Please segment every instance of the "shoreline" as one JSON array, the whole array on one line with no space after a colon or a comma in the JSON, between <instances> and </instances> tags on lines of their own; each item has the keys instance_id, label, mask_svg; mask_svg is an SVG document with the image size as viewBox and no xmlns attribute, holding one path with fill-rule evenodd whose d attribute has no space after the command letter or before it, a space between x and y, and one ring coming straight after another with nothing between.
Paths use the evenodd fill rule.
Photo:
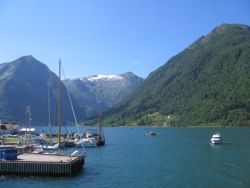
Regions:
<instances>
[{"instance_id":1,"label":"shoreline","mask_svg":"<svg viewBox=\"0 0 250 188\"><path fill-rule=\"evenodd\" d=\"M132 128L130 129L137 128L150 128L148 129L153 128L250 128L250 126L240 126L242 127L236 126L104 126L104 128Z\"/></svg>"}]
</instances>

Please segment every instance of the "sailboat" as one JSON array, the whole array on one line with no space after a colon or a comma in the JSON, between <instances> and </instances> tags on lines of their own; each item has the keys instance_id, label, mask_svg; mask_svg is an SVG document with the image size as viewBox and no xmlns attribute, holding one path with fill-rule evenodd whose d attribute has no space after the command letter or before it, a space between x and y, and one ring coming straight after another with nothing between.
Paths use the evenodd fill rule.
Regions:
<instances>
[{"instance_id":1,"label":"sailboat","mask_svg":"<svg viewBox=\"0 0 250 188\"><path fill-rule=\"evenodd\" d=\"M59 74L58 91L58 136L57 143L53 145L44 146L43 149L48 150L55 150L60 149L65 147L65 143L63 141L62 143L61 136L61 113L60 109L61 95L61 60L59 60ZM51 129L51 125L49 122L50 126L50 131ZM50 118L50 115L49 116Z\"/></svg>"},{"instance_id":2,"label":"sailboat","mask_svg":"<svg viewBox=\"0 0 250 188\"><path fill-rule=\"evenodd\" d=\"M105 144L105 140L103 128L103 117L101 112L99 118L98 132L97 143L96 142L97 146L104 146Z\"/></svg>"},{"instance_id":3,"label":"sailboat","mask_svg":"<svg viewBox=\"0 0 250 188\"><path fill-rule=\"evenodd\" d=\"M100 114L99 119L98 129L95 128L87 129L85 131L82 138L76 139L75 140L76 146L81 146L82 143L85 147L89 147L104 146L105 144L105 140L103 128L103 119L102 114Z\"/></svg>"},{"instance_id":4,"label":"sailboat","mask_svg":"<svg viewBox=\"0 0 250 188\"><path fill-rule=\"evenodd\" d=\"M60 103L60 99L61 81L61 61L59 61L59 78L58 97L58 139L56 144L52 146L48 146L45 148L40 148L40 150L37 150L35 155L37 155L34 157L38 157L43 155L47 155L66 156L65 154L53 153L47 153L43 152L43 149L59 149L64 146L64 142L61 141L61 122ZM85 151L83 146L83 152L81 152L77 150L73 151L69 156L67 160L67 162L72 160L71 156L72 157L76 157L77 160L80 160L80 162L75 164L72 168L79 169L83 168L79 165L82 165L83 167L85 160ZM67 91L67 92L69 96L70 103L77 127L78 133L79 131L79 130L77 122L75 116L75 114L70 96L68 90ZM60 162L62 162L61 160Z\"/></svg>"},{"instance_id":5,"label":"sailboat","mask_svg":"<svg viewBox=\"0 0 250 188\"><path fill-rule=\"evenodd\" d=\"M49 121L48 126L49 124L49 135L50 141L49 139L50 143L52 140L51 139L52 131L51 118L50 103L50 91L48 86L48 113Z\"/></svg>"}]
</instances>

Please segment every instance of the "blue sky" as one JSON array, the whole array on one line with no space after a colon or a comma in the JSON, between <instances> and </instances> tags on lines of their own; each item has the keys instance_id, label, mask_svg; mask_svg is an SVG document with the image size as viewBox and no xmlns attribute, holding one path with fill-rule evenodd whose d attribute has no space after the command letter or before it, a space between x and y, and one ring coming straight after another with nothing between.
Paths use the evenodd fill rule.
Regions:
<instances>
[{"instance_id":1,"label":"blue sky","mask_svg":"<svg viewBox=\"0 0 250 188\"><path fill-rule=\"evenodd\" d=\"M0 0L0 63L8 62L25 55L32 55L37 59L44 63L53 71L57 73L58 61L61 57L66 76L72 78L97 74L117 74L131 71L140 76L145 77L150 73L162 65L170 58L184 49L199 37L208 33L215 27L223 23L238 23L250 25L250 1L246 0L209 0L205 1L195 0L175 0L171 1L165 0L66 0Z\"/></svg>"}]
</instances>

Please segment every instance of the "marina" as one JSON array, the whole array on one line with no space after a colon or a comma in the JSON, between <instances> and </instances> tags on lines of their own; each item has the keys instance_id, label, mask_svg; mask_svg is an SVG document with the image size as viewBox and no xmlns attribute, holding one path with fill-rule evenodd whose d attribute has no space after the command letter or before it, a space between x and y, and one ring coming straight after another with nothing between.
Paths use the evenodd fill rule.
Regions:
<instances>
[{"instance_id":1,"label":"marina","mask_svg":"<svg viewBox=\"0 0 250 188\"><path fill-rule=\"evenodd\" d=\"M31 109L30 105L26 106L25 111L26 123L25 128L21 128L15 123L0 123L1 132L0 159L0 175L14 175L37 176L72 176L82 170L85 160L85 155L84 146L82 143L82 148L83 152L79 152L78 150L73 151L70 155L59 153L60 149L65 148L65 146L72 147L76 146L74 140L62 138L61 123L61 75L61 62L59 59L59 68L58 91L57 100L58 98L58 111L57 115L58 119L58 132L56 141L52 142L51 131L50 116L49 87L48 90L48 105L49 119L50 139L48 142L46 135L48 134L43 132L39 133L35 132L35 128L31 128ZM69 93L68 94L72 111L75 117L74 111L74 110ZM1 147L1 145L5 145L7 143L13 145L10 147ZM56 153L48 152L46 150L56 150ZM76 118L75 121L79 135L79 130Z\"/></svg>"}]
</instances>

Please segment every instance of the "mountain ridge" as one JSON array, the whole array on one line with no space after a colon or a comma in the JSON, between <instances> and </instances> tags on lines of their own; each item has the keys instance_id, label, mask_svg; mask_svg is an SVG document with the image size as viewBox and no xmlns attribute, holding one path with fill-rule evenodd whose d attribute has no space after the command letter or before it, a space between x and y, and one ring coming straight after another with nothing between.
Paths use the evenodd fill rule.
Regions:
<instances>
[{"instance_id":1,"label":"mountain ridge","mask_svg":"<svg viewBox=\"0 0 250 188\"><path fill-rule=\"evenodd\" d=\"M82 77L75 79L67 79L62 82L68 87L70 92L73 97L77 98L81 106L85 106L87 109L87 113L89 118L97 114L102 111L106 110L118 102L126 96L136 88L142 83L143 79L134 74L129 72L117 75L94 75L86 77Z\"/></svg>"},{"instance_id":2,"label":"mountain ridge","mask_svg":"<svg viewBox=\"0 0 250 188\"><path fill-rule=\"evenodd\" d=\"M245 87L249 85L250 66L249 68L250 31L249 26L229 24L222 24L205 36L201 37L181 52L172 57L163 65L154 71L146 78L141 86L130 95L106 113L107 118L106 122L111 125L116 124L134 124L141 125L149 123L154 124L151 115L157 113L166 116L155 125L163 125L163 121L168 125L201 125L205 124L212 125L249 125L249 115L250 107L249 102L250 91ZM239 93L234 93L240 89Z\"/></svg>"},{"instance_id":3,"label":"mountain ridge","mask_svg":"<svg viewBox=\"0 0 250 188\"><path fill-rule=\"evenodd\" d=\"M50 96L50 102L53 124L57 124L57 105L58 85L59 77L44 64L36 59L31 55L27 55L16 59L13 61L0 64L0 119L4 121L14 121L22 123L25 123L25 113L24 113L26 106L30 105L32 114L33 123L40 124L47 124L48 120L48 93ZM89 81L85 79L72 79L76 84L75 86L77 91L78 85L87 89L75 95L69 87L69 91L73 97L71 97L75 110L76 116L79 121L82 121L97 114L101 111L106 109L122 98L135 88L137 83L133 84L133 80L128 80L138 76L131 74L120 75L122 80L117 80L110 79ZM74 121L73 113L72 113L66 88L63 82L66 82L61 80L61 103L62 121L70 123ZM104 88L100 87L100 81L104 83L108 82L109 88L114 87L114 95L109 96L111 93L105 92ZM99 97L97 102L96 97L92 97L96 92L92 87L97 86L103 91L105 95L101 94L102 98ZM82 96L87 96L88 105L93 109L89 109L83 104L82 106ZM114 98L108 103L103 102L108 98L113 96ZM86 86L81 82L85 80L89 85ZM122 86L125 91L119 90ZM126 86L131 87L129 91Z\"/></svg>"},{"instance_id":4,"label":"mountain ridge","mask_svg":"<svg viewBox=\"0 0 250 188\"><path fill-rule=\"evenodd\" d=\"M15 121L25 123L25 116L24 111L27 105L31 105L32 117L33 121L37 123L44 123L47 121L48 111L48 88L50 88L50 94L52 99L56 102L58 80L59 80L56 74L49 70L47 66L36 59L30 55L21 57L11 62L7 63L1 64L0 69L0 73L1 77L0 82L0 97L1 101L0 106L0 119L8 121ZM67 95L66 88L62 86L61 96L65 99L62 102L62 112L66 121L73 120L73 115L67 112L66 108L70 109L69 99L67 101ZM54 103L52 111L56 114L56 106ZM75 101L72 102L76 105Z\"/></svg>"}]
</instances>

